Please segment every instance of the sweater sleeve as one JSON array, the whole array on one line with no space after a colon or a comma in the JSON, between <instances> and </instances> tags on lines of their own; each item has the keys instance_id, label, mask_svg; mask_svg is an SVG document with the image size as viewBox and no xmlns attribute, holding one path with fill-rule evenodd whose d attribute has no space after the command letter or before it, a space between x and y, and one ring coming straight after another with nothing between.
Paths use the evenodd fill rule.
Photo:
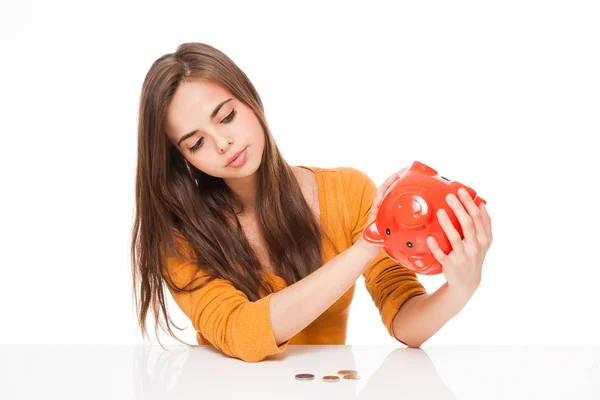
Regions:
<instances>
[{"instance_id":1,"label":"sweater sleeve","mask_svg":"<svg viewBox=\"0 0 600 400\"><path fill-rule=\"evenodd\" d=\"M363 273L366 287L380 313L383 323L391 336L401 342L394 335L392 323L395 316L403 303L413 296L426 294L425 288L419 281L415 273L407 268L388 257L383 249L370 266ZM361 236L366 226L368 217L377 189L375 183L363 172L353 168L345 168L345 180L347 209L349 214L348 219L351 226L351 239L354 244Z\"/></svg>"},{"instance_id":2,"label":"sweater sleeve","mask_svg":"<svg viewBox=\"0 0 600 400\"><path fill-rule=\"evenodd\" d=\"M216 348L229 356L237 358L247 362L256 362L264 360L267 356L284 351L288 344L289 340L278 345L275 339L270 318L270 301L272 293L252 303L245 294L236 288L230 281L223 279L214 279L201 288L191 292L176 291L168 285L167 286L174 300L183 312L191 321L194 328ZM171 279L180 289L189 284L191 277L202 279L202 273L197 270L196 265L190 262L183 262L175 257L167 257L167 268ZM197 287L197 280L192 285Z\"/></svg>"}]
</instances>

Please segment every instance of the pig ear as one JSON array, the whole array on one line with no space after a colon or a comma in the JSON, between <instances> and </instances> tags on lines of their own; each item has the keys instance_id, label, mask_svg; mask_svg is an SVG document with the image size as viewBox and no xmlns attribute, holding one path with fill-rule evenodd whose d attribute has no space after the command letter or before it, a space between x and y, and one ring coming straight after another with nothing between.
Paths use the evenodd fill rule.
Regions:
<instances>
[{"instance_id":1,"label":"pig ear","mask_svg":"<svg viewBox=\"0 0 600 400\"><path fill-rule=\"evenodd\" d=\"M364 231L363 236L366 241L372 244L381 245L383 245L384 241L381 237L377 230L377 229L375 221L374 220Z\"/></svg>"},{"instance_id":2,"label":"pig ear","mask_svg":"<svg viewBox=\"0 0 600 400\"><path fill-rule=\"evenodd\" d=\"M426 175L434 176L438 175L437 171L434 169L425 164L418 161L414 161L411 165L409 169L411 171L418 171Z\"/></svg>"}]
</instances>

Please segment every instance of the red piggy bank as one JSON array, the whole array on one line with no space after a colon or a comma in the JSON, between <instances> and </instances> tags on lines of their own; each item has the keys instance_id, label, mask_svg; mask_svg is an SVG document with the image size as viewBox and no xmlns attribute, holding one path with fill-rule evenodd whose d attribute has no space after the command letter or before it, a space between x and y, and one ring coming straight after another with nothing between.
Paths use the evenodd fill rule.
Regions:
<instances>
[{"instance_id":1,"label":"red piggy bank","mask_svg":"<svg viewBox=\"0 0 600 400\"><path fill-rule=\"evenodd\" d=\"M442 266L434 257L425 241L428 236L433 236L443 252L447 254L453 249L436 216L437 211L442 208L446 211L457 231L464 238L460 224L453 211L446 201L446 195L450 193L457 194L459 188L465 188L477 205L481 203L487 204L484 199L477 197L474 190L458 182L451 181L439 175L435 169L415 160L386 191L376 218L364 231L363 236L366 241L383 247L384 252L392 259L398 263L420 274L429 275L434 275L442 272Z\"/></svg>"}]
</instances>

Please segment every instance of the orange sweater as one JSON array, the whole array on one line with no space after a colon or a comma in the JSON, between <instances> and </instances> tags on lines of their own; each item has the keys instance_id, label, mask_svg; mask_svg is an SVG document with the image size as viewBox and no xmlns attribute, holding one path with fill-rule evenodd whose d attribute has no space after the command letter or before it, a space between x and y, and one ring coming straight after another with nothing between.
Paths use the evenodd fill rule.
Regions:
<instances>
[{"instance_id":1,"label":"orange sweater","mask_svg":"<svg viewBox=\"0 0 600 400\"><path fill-rule=\"evenodd\" d=\"M228 280L215 279L202 288L191 293L169 291L178 305L191 321L197 333L198 344L211 344L227 355L251 362L261 361L270 355L284 351L288 344L345 344L349 311L355 288L355 284L328 309L294 337L278 346L274 338L270 318L270 294L252 302ZM323 238L323 263L327 262L352 245L363 232L377 187L365 173L350 167L327 168L305 167L314 172L318 186L321 225L333 242ZM393 338L392 321L401 305L409 298L426 292L414 273L391 260L383 251L363 273L366 287L380 313L383 323ZM168 272L175 283L181 288L188 283L195 270L193 264L184 262L174 257L169 257L167 263ZM265 278L270 279L277 291L286 287L285 281L277 276L265 272Z\"/></svg>"}]
</instances>

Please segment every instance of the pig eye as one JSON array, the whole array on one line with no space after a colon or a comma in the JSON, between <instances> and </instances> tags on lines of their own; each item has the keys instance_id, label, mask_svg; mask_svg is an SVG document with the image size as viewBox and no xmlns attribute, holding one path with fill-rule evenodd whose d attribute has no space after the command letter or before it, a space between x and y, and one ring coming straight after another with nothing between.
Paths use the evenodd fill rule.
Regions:
<instances>
[{"instance_id":1,"label":"pig eye","mask_svg":"<svg viewBox=\"0 0 600 400\"><path fill-rule=\"evenodd\" d=\"M391 232L389 228L387 228L386 231L386 233L388 236L391 235Z\"/></svg>"},{"instance_id":2,"label":"pig eye","mask_svg":"<svg viewBox=\"0 0 600 400\"><path fill-rule=\"evenodd\" d=\"M412 248L413 247L413 243L409 241L410 242L406 242L406 244L408 248Z\"/></svg>"},{"instance_id":3,"label":"pig eye","mask_svg":"<svg viewBox=\"0 0 600 400\"><path fill-rule=\"evenodd\" d=\"M442 176L440 176L441 178L447 181L451 181L450 180Z\"/></svg>"}]
</instances>

